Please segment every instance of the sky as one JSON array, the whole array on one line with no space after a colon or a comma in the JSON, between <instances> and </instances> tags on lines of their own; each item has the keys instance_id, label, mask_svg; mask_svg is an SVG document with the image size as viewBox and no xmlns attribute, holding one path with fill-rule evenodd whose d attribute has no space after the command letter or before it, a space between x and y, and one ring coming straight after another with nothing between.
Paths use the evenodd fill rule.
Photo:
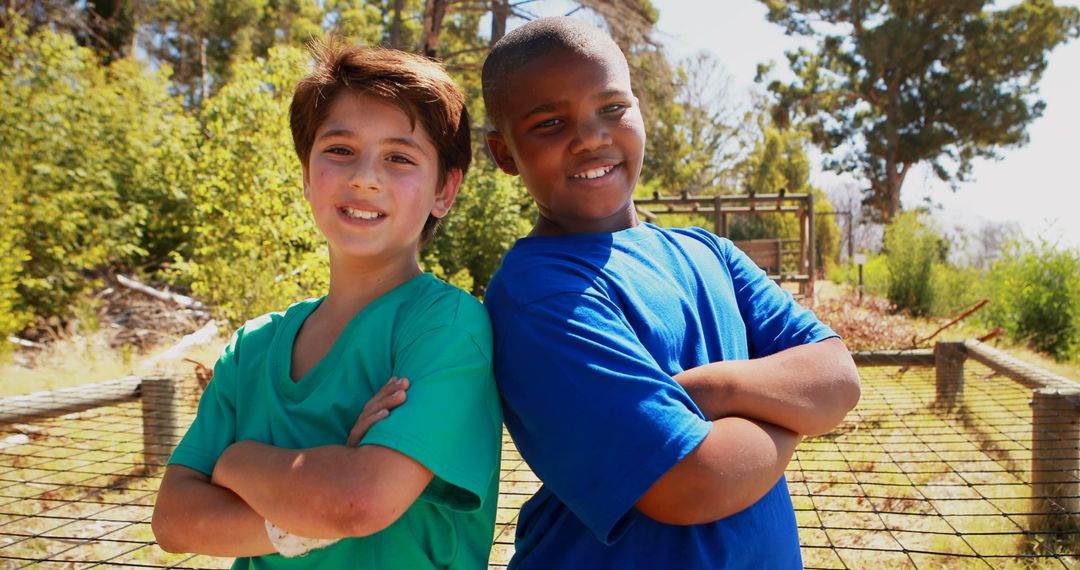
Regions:
<instances>
[{"instance_id":1,"label":"sky","mask_svg":"<svg viewBox=\"0 0 1080 570\"><path fill-rule=\"evenodd\" d=\"M973 229L987 222L1017 222L1028 239L1041 237L1065 247L1080 247L1080 184L1077 168L1080 156L1080 74L1080 40L1072 40L1050 53L1048 66L1040 84L1040 98L1048 104L1043 116L1029 126L1030 141L1025 147L1001 150L1001 161L979 160L973 170L973 181L961 184L955 192L923 167L913 167L901 189L905 208L923 205L927 196L941 206L934 213L939 225L946 231L958 226ZM656 34L673 61L706 51L715 56L731 79L733 95L748 97L751 90L765 91L753 81L759 62L774 61L776 70L786 69L785 51L798 46L801 40L785 36L781 27L767 22L765 5L756 0L652 0L660 15ZM846 185L860 184L851 178L842 178L816 167L810 181L827 192ZM558 0L538 3L531 9L541 15L556 15L566 11ZM1058 5L1080 6L1080 0L1056 0Z\"/></svg>"}]
</instances>

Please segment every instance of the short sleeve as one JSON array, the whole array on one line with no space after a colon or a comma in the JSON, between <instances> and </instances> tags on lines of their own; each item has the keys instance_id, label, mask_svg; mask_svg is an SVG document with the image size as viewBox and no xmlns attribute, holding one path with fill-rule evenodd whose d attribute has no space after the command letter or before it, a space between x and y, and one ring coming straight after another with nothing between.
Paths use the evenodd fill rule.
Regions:
<instances>
[{"instance_id":1,"label":"short sleeve","mask_svg":"<svg viewBox=\"0 0 1080 570\"><path fill-rule=\"evenodd\" d=\"M522 455L546 486L605 544L613 544L640 514L632 507L656 481L702 441L711 429L684 390L668 375L663 372L638 339L617 306L601 294L563 292L519 306L501 296L493 301L489 291L488 301L497 337L495 370L506 409L506 422Z\"/></svg>"},{"instance_id":2,"label":"short sleeve","mask_svg":"<svg viewBox=\"0 0 1080 570\"><path fill-rule=\"evenodd\" d=\"M744 253L729 240L717 238L709 234L714 248L727 263L740 313L747 329L747 337L750 359L767 356L795 346L812 343L838 336L833 330L818 320L812 311L796 302L791 295L776 283Z\"/></svg>"},{"instance_id":3,"label":"short sleeve","mask_svg":"<svg viewBox=\"0 0 1080 570\"><path fill-rule=\"evenodd\" d=\"M498 462L501 437L501 409L492 372L490 327L484 308L474 301L477 314L467 325L450 324L425 331L412 339L395 354L394 375L410 379L406 403L392 411L388 418L375 424L361 441L361 445L376 444L393 449L419 462L432 471L436 477L419 498L461 511L473 511L481 508L499 468Z\"/></svg>"},{"instance_id":4,"label":"short sleeve","mask_svg":"<svg viewBox=\"0 0 1080 570\"><path fill-rule=\"evenodd\" d=\"M169 460L169 464L180 464L211 477L217 461L228 446L235 442L237 421L235 404L237 364L237 349L242 331L238 331L215 364L213 377L201 396L196 417Z\"/></svg>"}]
</instances>

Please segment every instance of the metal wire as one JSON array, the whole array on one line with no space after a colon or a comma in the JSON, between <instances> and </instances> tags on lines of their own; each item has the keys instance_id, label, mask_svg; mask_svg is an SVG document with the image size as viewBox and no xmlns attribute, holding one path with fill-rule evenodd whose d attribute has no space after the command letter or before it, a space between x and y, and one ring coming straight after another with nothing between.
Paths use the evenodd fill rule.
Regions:
<instances>
[{"instance_id":1,"label":"metal wire","mask_svg":"<svg viewBox=\"0 0 1080 570\"><path fill-rule=\"evenodd\" d=\"M1076 513L1040 510L1032 500L1032 461L1033 433L1030 389L969 360L965 365L963 397L945 403L938 401L934 368L890 366L862 367L863 394L861 403L833 433L802 442L787 472L807 568L1080 568L1080 516ZM143 405L137 400L59 416L24 414L18 424L0 425L0 568L228 568L230 559L164 553L155 545L149 522L161 471L153 466L164 458L144 458ZM504 434L497 525L489 567L504 568L512 553L519 508L541 485ZM196 393L193 381L185 386L178 425L186 427L194 416ZM1060 474L1069 482L1078 479L1075 466ZM1062 445L1076 449L1075 425L1070 436ZM1075 504L1077 497L1053 497Z\"/></svg>"}]
</instances>

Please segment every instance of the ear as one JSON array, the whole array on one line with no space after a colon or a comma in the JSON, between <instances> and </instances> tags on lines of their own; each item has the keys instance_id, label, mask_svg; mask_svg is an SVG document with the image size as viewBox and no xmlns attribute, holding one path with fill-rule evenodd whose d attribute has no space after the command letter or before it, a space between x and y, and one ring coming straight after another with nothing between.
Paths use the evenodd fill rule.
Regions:
<instances>
[{"instance_id":1,"label":"ear","mask_svg":"<svg viewBox=\"0 0 1080 570\"><path fill-rule=\"evenodd\" d=\"M518 175L519 171L516 165L512 152L501 134L498 131L492 130L487 133L487 141L489 150L498 167L504 172L510 175Z\"/></svg>"},{"instance_id":2,"label":"ear","mask_svg":"<svg viewBox=\"0 0 1080 570\"><path fill-rule=\"evenodd\" d=\"M303 179L303 183L304 195L305 199L310 200L311 193L310 182L310 172L309 168L306 164L302 164Z\"/></svg>"},{"instance_id":3,"label":"ear","mask_svg":"<svg viewBox=\"0 0 1080 570\"><path fill-rule=\"evenodd\" d=\"M459 191L463 178L463 174L461 170L457 168L450 168L446 174L446 179L440 191L436 196L435 202L431 211L432 215L440 219L446 216L450 209Z\"/></svg>"}]
</instances>

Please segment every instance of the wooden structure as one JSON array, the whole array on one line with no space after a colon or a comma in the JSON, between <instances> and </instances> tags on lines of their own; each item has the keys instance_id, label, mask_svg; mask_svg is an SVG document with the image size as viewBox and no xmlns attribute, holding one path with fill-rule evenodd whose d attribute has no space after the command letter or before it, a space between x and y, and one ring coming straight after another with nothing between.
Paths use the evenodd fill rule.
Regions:
<instances>
[{"instance_id":1,"label":"wooden structure","mask_svg":"<svg viewBox=\"0 0 1080 570\"><path fill-rule=\"evenodd\" d=\"M799 238L795 240L772 239L740 241L735 243L778 283L792 282L798 284L800 297L813 299L813 284L816 271L813 247L814 241L814 210L812 194L760 194L668 197L655 194L651 199L635 199L635 203L641 215L651 222L666 214L694 214L706 216L713 221L713 232L718 236L729 237L729 223L732 215L781 214L795 216L799 224Z\"/></svg>"},{"instance_id":2,"label":"wooden structure","mask_svg":"<svg viewBox=\"0 0 1080 570\"><path fill-rule=\"evenodd\" d=\"M894 351L857 352L852 354L857 366L934 366L936 378L936 407L952 411L963 409L965 360L971 359L1012 380L1033 390L1030 405L1032 410L1031 465L1030 481L1031 489L1030 526L1039 531L1060 531L1062 516L1080 517L1080 385L1069 379L1029 364L976 340L962 342L938 342L933 349L918 349Z\"/></svg>"}]
</instances>

